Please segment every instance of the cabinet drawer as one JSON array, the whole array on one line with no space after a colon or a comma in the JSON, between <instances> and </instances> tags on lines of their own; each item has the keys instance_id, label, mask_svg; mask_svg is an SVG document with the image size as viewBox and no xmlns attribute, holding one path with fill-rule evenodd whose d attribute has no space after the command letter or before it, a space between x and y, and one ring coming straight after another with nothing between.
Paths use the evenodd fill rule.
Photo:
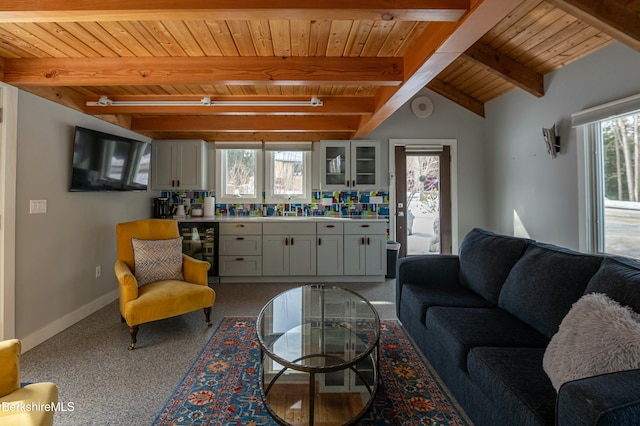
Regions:
<instances>
[{"instance_id":1,"label":"cabinet drawer","mask_svg":"<svg viewBox=\"0 0 640 426\"><path fill-rule=\"evenodd\" d=\"M361 222L359 219L354 222L345 223L344 228L344 234L354 235L353 234L359 235L362 234L386 234L387 225L386 222Z\"/></svg>"},{"instance_id":2,"label":"cabinet drawer","mask_svg":"<svg viewBox=\"0 0 640 426\"><path fill-rule=\"evenodd\" d=\"M262 251L262 237L254 235L241 236L233 235L222 235L219 239L219 255L240 255L242 256L261 255Z\"/></svg>"},{"instance_id":3,"label":"cabinet drawer","mask_svg":"<svg viewBox=\"0 0 640 426\"><path fill-rule=\"evenodd\" d=\"M342 235L344 230L344 223L329 223L317 222L317 235Z\"/></svg>"},{"instance_id":4,"label":"cabinet drawer","mask_svg":"<svg viewBox=\"0 0 640 426\"><path fill-rule=\"evenodd\" d=\"M220 222L219 230L221 235L262 235L262 223L235 222Z\"/></svg>"},{"instance_id":5,"label":"cabinet drawer","mask_svg":"<svg viewBox=\"0 0 640 426\"><path fill-rule=\"evenodd\" d=\"M264 223L262 228L263 234L268 235L291 235L295 234L300 235L315 235L316 231L316 224L312 222L300 223L284 222L282 223Z\"/></svg>"},{"instance_id":6,"label":"cabinet drawer","mask_svg":"<svg viewBox=\"0 0 640 426\"><path fill-rule=\"evenodd\" d=\"M226 276L262 276L262 270L261 266L262 260L262 256L219 256L219 276L223 277Z\"/></svg>"}]
</instances>

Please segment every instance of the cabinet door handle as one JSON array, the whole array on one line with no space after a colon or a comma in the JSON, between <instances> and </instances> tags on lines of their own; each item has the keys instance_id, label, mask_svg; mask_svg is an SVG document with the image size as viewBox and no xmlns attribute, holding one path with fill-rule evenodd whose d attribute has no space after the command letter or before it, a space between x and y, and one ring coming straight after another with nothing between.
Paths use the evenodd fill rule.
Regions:
<instances>
[{"instance_id":1,"label":"cabinet door handle","mask_svg":"<svg viewBox=\"0 0 640 426\"><path fill-rule=\"evenodd\" d=\"M348 179L346 182L346 186L349 187L350 186L350 182Z\"/></svg>"},{"instance_id":2,"label":"cabinet door handle","mask_svg":"<svg viewBox=\"0 0 640 426\"><path fill-rule=\"evenodd\" d=\"M318 238L318 246L320 246L322 242L321 243L321 238Z\"/></svg>"},{"instance_id":3,"label":"cabinet door handle","mask_svg":"<svg viewBox=\"0 0 640 426\"><path fill-rule=\"evenodd\" d=\"M177 187L180 187L180 180L177 180Z\"/></svg>"},{"instance_id":4,"label":"cabinet door handle","mask_svg":"<svg viewBox=\"0 0 640 426\"><path fill-rule=\"evenodd\" d=\"M335 228L335 225L326 225L326 228Z\"/></svg>"},{"instance_id":5,"label":"cabinet door handle","mask_svg":"<svg viewBox=\"0 0 640 426\"><path fill-rule=\"evenodd\" d=\"M367 237L367 245L370 245L370 239L371 238Z\"/></svg>"},{"instance_id":6,"label":"cabinet door handle","mask_svg":"<svg viewBox=\"0 0 640 426\"><path fill-rule=\"evenodd\" d=\"M365 245L365 239L363 236L361 239L361 245Z\"/></svg>"},{"instance_id":7,"label":"cabinet door handle","mask_svg":"<svg viewBox=\"0 0 640 426\"><path fill-rule=\"evenodd\" d=\"M242 224L236 224L235 227L238 228L242 228L246 225Z\"/></svg>"},{"instance_id":8,"label":"cabinet door handle","mask_svg":"<svg viewBox=\"0 0 640 426\"><path fill-rule=\"evenodd\" d=\"M291 237L291 245L294 245L294 239L295 238Z\"/></svg>"},{"instance_id":9,"label":"cabinet door handle","mask_svg":"<svg viewBox=\"0 0 640 426\"><path fill-rule=\"evenodd\" d=\"M364 228L368 228L371 226L367 224L362 224L361 227Z\"/></svg>"},{"instance_id":10,"label":"cabinet door handle","mask_svg":"<svg viewBox=\"0 0 640 426\"><path fill-rule=\"evenodd\" d=\"M242 237L236 237L236 240L243 240L246 238Z\"/></svg>"},{"instance_id":11,"label":"cabinet door handle","mask_svg":"<svg viewBox=\"0 0 640 426\"><path fill-rule=\"evenodd\" d=\"M245 259L241 257L234 259L237 261L244 261Z\"/></svg>"},{"instance_id":12,"label":"cabinet door handle","mask_svg":"<svg viewBox=\"0 0 640 426\"><path fill-rule=\"evenodd\" d=\"M175 187L175 180L172 180L172 182L171 186L174 187Z\"/></svg>"},{"instance_id":13,"label":"cabinet door handle","mask_svg":"<svg viewBox=\"0 0 640 426\"><path fill-rule=\"evenodd\" d=\"M354 179L352 182L352 186L354 189L356 185L356 181Z\"/></svg>"},{"instance_id":14,"label":"cabinet door handle","mask_svg":"<svg viewBox=\"0 0 640 426\"><path fill-rule=\"evenodd\" d=\"M288 238L285 238L285 246L288 246L289 240Z\"/></svg>"}]
</instances>

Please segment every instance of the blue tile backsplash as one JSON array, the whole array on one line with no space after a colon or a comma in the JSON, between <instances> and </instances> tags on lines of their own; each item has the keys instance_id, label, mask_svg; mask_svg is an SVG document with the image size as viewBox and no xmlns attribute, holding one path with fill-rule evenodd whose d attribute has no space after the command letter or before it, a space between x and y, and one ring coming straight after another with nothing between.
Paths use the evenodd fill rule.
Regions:
<instances>
[{"instance_id":1,"label":"blue tile backsplash","mask_svg":"<svg viewBox=\"0 0 640 426\"><path fill-rule=\"evenodd\" d=\"M275 215L279 211L294 211L299 216L320 216L353 217L388 218L389 214L389 192L382 191L313 191L311 203L278 204L265 203L263 194L263 204L216 204L216 216L261 216L265 213L270 216ZM215 192L209 191L163 191L160 196L170 198L172 207L170 211L173 213L173 206L182 204L182 199L187 198L191 200L191 209L202 208L204 198L208 196L215 196ZM381 197L382 203L371 203L371 197Z\"/></svg>"}]
</instances>

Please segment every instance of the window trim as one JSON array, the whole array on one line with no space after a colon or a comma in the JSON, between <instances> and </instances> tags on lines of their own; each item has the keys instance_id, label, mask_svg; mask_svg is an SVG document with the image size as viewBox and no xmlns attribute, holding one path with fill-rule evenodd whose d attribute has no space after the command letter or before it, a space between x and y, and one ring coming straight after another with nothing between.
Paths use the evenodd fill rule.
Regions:
<instances>
[{"instance_id":1,"label":"window trim","mask_svg":"<svg viewBox=\"0 0 640 426\"><path fill-rule=\"evenodd\" d=\"M292 150L298 152L302 152L303 156L303 189L304 193L300 196L292 197L274 194L275 183L274 180L275 177L273 171L275 163L275 153L281 151L288 151L286 150L265 150L265 203L280 203L284 202L299 203L310 203L312 190L312 155L311 151L303 150Z\"/></svg>"},{"instance_id":2,"label":"window trim","mask_svg":"<svg viewBox=\"0 0 640 426\"><path fill-rule=\"evenodd\" d=\"M216 146L215 151L217 177L215 185L217 202L231 204L258 204L262 203L263 193L263 150L261 144L243 146L239 144L235 146L228 144L223 145ZM225 156L225 152L229 150L237 150L240 149L246 149L255 151L256 156L255 161L256 167L254 171L255 181L255 196L231 196L225 193L224 189L226 185L226 175L225 177L226 168L223 164Z\"/></svg>"},{"instance_id":3,"label":"window trim","mask_svg":"<svg viewBox=\"0 0 640 426\"><path fill-rule=\"evenodd\" d=\"M579 250L594 253L605 253L605 246L604 225L600 223L604 217L604 202L603 189L600 184L604 171L604 162L602 158L602 149L601 122L617 117L640 112L640 94L639 94L583 110L572 115L572 126L576 129L578 164L578 194L580 207L579 212Z\"/></svg>"}]
</instances>

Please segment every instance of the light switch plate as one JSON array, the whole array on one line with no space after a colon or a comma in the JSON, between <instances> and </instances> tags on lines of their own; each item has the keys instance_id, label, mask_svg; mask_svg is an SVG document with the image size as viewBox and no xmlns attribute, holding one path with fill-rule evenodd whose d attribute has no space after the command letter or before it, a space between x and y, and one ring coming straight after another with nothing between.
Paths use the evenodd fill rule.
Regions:
<instances>
[{"instance_id":1,"label":"light switch plate","mask_svg":"<svg viewBox=\"0 0 640 426\"><path fill-rule=\"evenodd\" d=\"M39 214L46 213L47 211L47 200L30 200L30 214Z\"/></svg>"}]
</instances>

